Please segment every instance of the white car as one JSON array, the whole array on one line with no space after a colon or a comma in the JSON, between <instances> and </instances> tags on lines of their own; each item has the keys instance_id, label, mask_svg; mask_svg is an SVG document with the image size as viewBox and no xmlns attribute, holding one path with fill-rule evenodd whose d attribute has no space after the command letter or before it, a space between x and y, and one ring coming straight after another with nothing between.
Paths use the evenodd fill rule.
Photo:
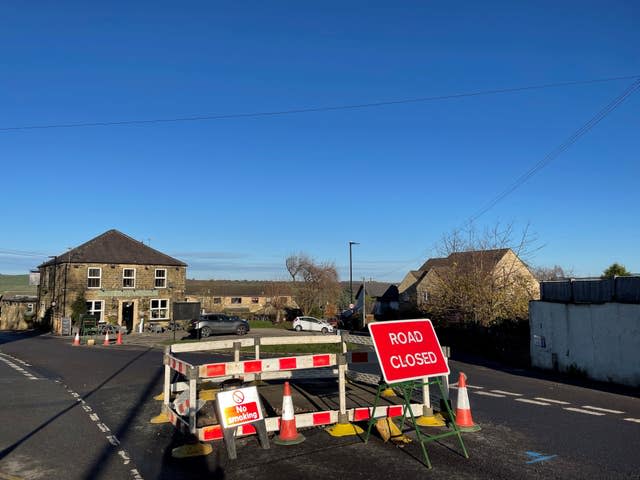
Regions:
<instances>
[{"instance_id":1,"label":"white car","mask_svg":"<svg viewBox=\"0 0 640 480\"><path fill-rule=\"evenodd\" d=\"M299 316L294 319L293 323L293 327L297 332L304 331L316 331L324 333L334 332L334 327L327 322L323 320L312 317L306 316Z\"/></svg>"}]
</instances>

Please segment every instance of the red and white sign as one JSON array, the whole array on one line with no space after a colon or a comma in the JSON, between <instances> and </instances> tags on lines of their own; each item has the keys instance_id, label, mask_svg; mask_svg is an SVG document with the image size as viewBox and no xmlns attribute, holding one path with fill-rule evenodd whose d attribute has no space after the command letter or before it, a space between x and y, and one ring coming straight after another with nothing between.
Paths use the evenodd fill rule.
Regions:
<instances>
[{"instance_id":1,"label":"red and white sign","mask_svg":"<svg viewBox=\"0 0 640 480\"><path fill-rule=\"evenodd\" d=\"M246 424L252 423L263 419L262 409L256 386L239 389L219 392L216 396L221 423L224 428L231 428Z\"/></svg>"},{"instance_id":2,"label":"red and white sign","mask_svg":"<svg viewBox=\"0 0 640 480\"><path fill-rule=\"evenodd\" d=\"M378 358L384 379L388 384L435 376L448 375L450 371L446 361L431 321L427 319L392 321L370 323L368 326Z\"/></svg>"}]
</instances>

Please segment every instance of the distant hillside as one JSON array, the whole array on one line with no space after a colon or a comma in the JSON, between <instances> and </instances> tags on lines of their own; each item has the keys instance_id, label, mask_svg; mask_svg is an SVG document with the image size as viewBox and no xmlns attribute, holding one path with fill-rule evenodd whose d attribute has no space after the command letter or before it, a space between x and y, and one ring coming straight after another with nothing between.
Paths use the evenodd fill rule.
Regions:
<instances>
[{"instance_id":1,"label":"distant hillside","mask_svg":"<svg viewBox=\"0 0 640 480\"><path fill-rule=\"evenodd\" d=\"M33 286L29 286L29 274L19 275L8 275L0 274L0 295L9 292L13 294L36 295L37 293L37 287Z\"/></svg>"}]
</instances>

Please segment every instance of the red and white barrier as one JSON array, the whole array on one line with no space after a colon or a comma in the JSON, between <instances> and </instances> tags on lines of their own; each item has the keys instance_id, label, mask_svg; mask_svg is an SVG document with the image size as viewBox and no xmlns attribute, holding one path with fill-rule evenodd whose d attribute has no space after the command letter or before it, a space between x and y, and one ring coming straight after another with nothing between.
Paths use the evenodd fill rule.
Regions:
<instances>
[{"instance_id":1,"label":"red and white barrier","mask_svg":"<svg viewBox=\"0 0 640 480\"><path fill-rule=\"evenodd\" d=\"M320 412L303 413L295 416L296 426L301 427L325 426L340 423L366 421L370 418L372 407L346 408L346 377L377 386L381 375L360 373L348 370L348 363L377 363L377 357L374 351L361 351L347 352L347 342L372 346L371 337L351 335L344 333L340 336L320 336L270 337L258 339L246 338L235 341L228 340L200 342L196 344L175 344L165 350L165 373L164 406L172 424L181 431L195 435L202 441L223 439L222 428L218 425L196 428L196 414L205 402L197 399L197 380L203 379L220 381L231 378L241 378L245 381L259 379L338 376L339 409ZM265 345L308 344L311 343L342 343L343 354L316 354L264 359L259 359L259 346ZM196 366L175 357L174 353L216 350L234 348L234 361L211 363ZM403 405L376 407L374 418L402 416ZM414 415L423 414L425 406L430 408L429 392L427 387L423 391L422 403L410 404ZM255 347L255 359L240 361L240 347ZM280 417L265 418L267 431L279 431ZM251 425L244 425L238 428L237 435L247 435L257 433ZM171 382L172 370L188 377L188 382ZM169 402L170 392L183 391L173 403Z\"/></svg>"}]
</instances>

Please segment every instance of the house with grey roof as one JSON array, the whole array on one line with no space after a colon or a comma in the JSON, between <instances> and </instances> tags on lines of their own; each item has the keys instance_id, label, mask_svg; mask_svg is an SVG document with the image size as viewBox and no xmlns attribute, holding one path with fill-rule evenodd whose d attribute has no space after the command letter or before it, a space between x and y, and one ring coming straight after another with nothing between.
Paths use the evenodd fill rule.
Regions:
<instances>
[{"instance_id":1,"label":"house with grey roof","mask_svg":"<svg viewBox=\"0 0 640 480\"><path fill-rule=\"evenodd\" d=\"M509 248L478 250L455 252L441 258L430 258L417 270L409 271L399 285L400 309L405 312L423 311L428 309L431 296L453 275L469 275L507 287L515 277L519 278L519 283L523 284L531 294L531 299L537 298L539 294L539 284L524 262Z\"/></svg>"},{"instance_id":2,"label":"house with grey roof","mask_svg":"<svg viewBox=\"0 0 640 480\"><path fill-rule=\"evenodd\" d=\"M154 323L167 324L171 319L171 309L173 302L185 300L186 264L116 230L112 229L70 250L52 258L38 267L40 279L38 289L38 316L57 333L62 332L62 318L71 317L74 302L84 299L87 312L101 321L125 326L129 331L137 329L141 323Z\"/></svg>"}]
</instances>

